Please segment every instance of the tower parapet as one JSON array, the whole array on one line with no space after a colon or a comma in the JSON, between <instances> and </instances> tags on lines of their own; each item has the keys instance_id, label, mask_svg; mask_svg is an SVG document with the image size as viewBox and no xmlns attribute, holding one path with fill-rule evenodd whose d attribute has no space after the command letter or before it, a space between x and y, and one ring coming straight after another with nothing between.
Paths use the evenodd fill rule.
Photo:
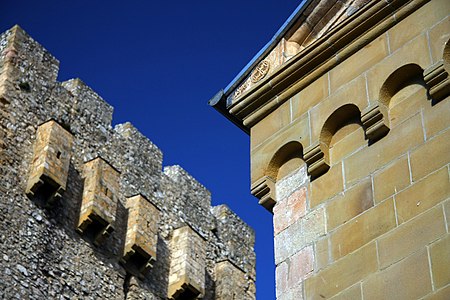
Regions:
<instances>
[{"instance_id":1,"label":"tower parapet","mask_svg":"<svg viewBox=\"0 0 450 300\"><path fill-rule=\"evenodd\" d=\"M0 246L5 272L0 273L0 295L9 298L16 294L26 299L32 296L47 299L63 295L69 298L146 299L167 299L168 295L175 297L180 286L190 291L187 295L204 296L203 299L215 299L215 264L225 259L233 259L232 251L214 233L215 217L211 212L211 193L179 166L162 168L162 152L130 123L111 126L113 108L92 89L77 78L61 83L56 81L59 62L18 26L0 35L0 169L0 211L4 217L0 225L0 233L7 233ZM41 206L37 200L40 184L51 186L52 195L58 196L52 204ZM244 274L255 272L254 253L247 252L240 260L251 262ZM250 250L254 247L254 235L242 236ZM172 281L170 276L177 273L178 266L182 266L181 281ZM223 253L219 256L219 247Z\"/></svg>"}]
</instances>

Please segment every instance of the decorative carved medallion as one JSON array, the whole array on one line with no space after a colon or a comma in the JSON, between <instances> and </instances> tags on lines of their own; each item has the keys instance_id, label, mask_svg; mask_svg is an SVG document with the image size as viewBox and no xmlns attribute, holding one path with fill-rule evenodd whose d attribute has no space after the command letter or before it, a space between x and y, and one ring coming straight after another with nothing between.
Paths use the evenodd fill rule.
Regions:
<instances>
[{"instance_id":1,"label":"decorative carved medallion","mask_svg":"<svg viewBox=\"0 0 450 300\"><path fill-rule=\"evenodd\" d=\"M266 76L269 71L270 67L270 65L269 61L265 60L263 60L256 66L252 73L251 77L251 81L254 83L256 83Z\"/></svg>"}]
</instances>

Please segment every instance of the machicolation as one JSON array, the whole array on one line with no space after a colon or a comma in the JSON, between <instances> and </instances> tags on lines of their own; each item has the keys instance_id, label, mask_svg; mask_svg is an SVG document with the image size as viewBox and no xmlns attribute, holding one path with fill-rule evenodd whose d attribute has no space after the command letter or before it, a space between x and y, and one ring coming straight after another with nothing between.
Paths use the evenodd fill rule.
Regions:
<instances>
[{"instance_id":1,"label":"machicolation","mask_svg":"<svg viewBox=\"0 0 450 300\"><path fill-rule=\"evenodd\" d=\"M254 232L225 205L211 207L211 193L179 166L162 167L162 152L130 123L111 126L113 108L79 79L57 82L58 61L19 27L16 26L0 35L0 175L0 222L1 244L0 298L45 299L255 299L255 271Z\"/></svg>"}]
</instances>

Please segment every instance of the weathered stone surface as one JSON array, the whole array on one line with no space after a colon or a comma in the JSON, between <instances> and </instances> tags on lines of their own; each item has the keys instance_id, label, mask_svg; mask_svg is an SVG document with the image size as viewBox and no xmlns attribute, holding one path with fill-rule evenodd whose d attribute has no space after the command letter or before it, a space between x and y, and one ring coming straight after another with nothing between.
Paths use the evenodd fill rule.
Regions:
<instances>
[{"instance_id":1,"label":"weathered stone surface","mask_svg":"<svg viewBox=\"0 0 450 300\"><path fill-rule=\"evenodd\" d=\"M374 199L376 203L378 203L390 196L402 190L407 187L410 183L410 172L409 168L408 159L406 156L403 156L387 166L373 175L373 179Z\"/></svg>"},{"instance_id":2,"label":"weathered stone surface","mask_svg":"<svg viewBox=\"0 0 450 300\"><path fill-rule=\"evenodd\" d=\"M193 297L203 297L205 290L205 272L206 244L202 237L188 226L185 226L174 230L170 244L171 256L171 260L169 278L168 299L179 299Z\"/></svg>"},{"instance_id":3,"label":"weathered stone surface","mask_svg":"<svg viewBox=\"0 0 450 300\"><path fill-rule=\"evenodd\" d=\"M340 260L334 264L305 280L305 289L306 299L315 299L328 298L351 286L373 272L377 270L377 259L375 243L371 243Z\"/></svg>"},{"instance_id":4,"label":"weathered stone surface","mask_svg":"<svg viewBox=\"0 0 450 300\"><path fill-rule=\"evenodd\" d=\"M363 293L364 299L387 299L391 298L406 299L417 299L425 295L431 291L431 279L429 269L427 254L425 248L422 251L418 252L384 270L373 275L363 282Z\"/></svg>"},{"instance_id":5,"label":"weathered stone surface","mask_svg":"<svg viewBox=\"0 0 450 300\"><path fill-rule=\"evenodd\" d=\"M450 268L448 267L450 264L450 236L448 233L445 237L433 244L430 248L431 264L434 284L436 288L440 288L445 286L450 283Z\"/></svg>"},{"instance_id":6,"label":"weathered stone surface","mask_svg":"<svg viewBox=\"0 0 450 300\"><path fill-rule=\"evenodd\" d=\"M68 176L73 138L71 134L54 121L52 120L39 126L34 147L34 154L27 186L26 193L33 197L37 193L41 193L41 197L48 198L61 197L61 193L65 190ZM47 201L52 199L43 199Z\"/></svg>"},{"instance_id":7,"label":"weathered stone surface","mask_svg":"<svg viewBox=\"0 0 450 300\"><path fill-rule=\"evenodd\" d=\"M16 27L0 35L0 214L2 218L0 225L0 298L43 299L167 299L172 251L170 244L175 227L191 226L201 237L205 247L192 247L191 256L202 264L202 270L198 269L203 278L204 299L215 299L215 266L218 261L231 260L244 275L243 284L249 288L243 299L255 299L255 275L254 232L228 208L225 217L216 217L212 210L210 192L179 166L166 167L162 173L162 152L130 123L111 126L113 108L78 78L61 83L56 82L59 62L21 29ZM39 194L29 198L25 195L31 166L35 157L34 142L42 137L37 127L56 124L51 129L48 141L63 148L59 157L66 163L61 169L61 186L65 186L65 191L51 206L43 205ZM157 259L145 274L137 274L128 267L127 261L120 263L126 247L128 221L151 230L151 234L143 239L136 236L127 240L149 252L155 251ZM81 235L75 231L81 215L98 216L115 228L107 238L94 245L92 233L85 232ZM150 217L139 204L138 214L127 214L127 199L138 194L150 200L159 209L160 219L145 218L145 223L140 217ZM58 152L44 145L44 152L57 158ZM68 156L70 147L72 155Z\"/></svg>"},{"instance_id":8,"label":"weathered stone surface","mask_svg":"<svg viewBox=\"0 0 450 300\"><path fill-rule=\"evenodd\" d=\"M127 199L126 207L128 210L128 219L123 258L125 262L135 266L139 272L144 273L150 268L157 257L156 253L157 249L159 214L159 210L147 199L141 195L137 195Z\"/></svg>"},{"instance_id":9,"label":"weathered stone surface","mask_svg":"<svg viewBox=\"0 0 450 300\"><path fill-rule=\"evenodd\" d=\"M441 207L436 207L403 224L394 230L390 232L378 240L378 248L380 267L383 269L388 266L416 251L423 248L446 233L444 217Z\"/></svg>"},{"instance_id":10,"label":"weathered stone surface","mask_svg":"<svg viewBox=\"0 0 450 300\"><path fill-rule=\"evenodd\" d=\"M216 276L216 286L215 291L217 300L240 299L255 299L254 292L254 283L252 280L248 280L245 273L234 265L228 261L224 261L217 264L215 270Z\"/></svg>"},{"instance_id":11,"label":"weathered stone surface","mask_svg":"<svg viewBox=\"0 0 450 300\"><path fill-rule=\"evenodd\" d=\"M336 197L326 205L327 221L327 227L328 231L332 231L335 228L345 223L354 217L365 211L373 206L372 191L372 185L370 180L366 179L357 185L348 190L341 196Z\"/></svg>"},{"instance_id":12,"label":"weathered stone surface","mask_svg":"<svg viewBox=\"0 0 450 300\"><path fill-rule=\"evenodd\" d=\"M409 1L405 0L383 1L368 0L346 1L305 1L278 32L266 49L258 54L251 64L223 92L228 102L212 106L250 133L251 139L260 142L251 148L252 189L274 215L275 260L277 267L277 299L447 299L450 295L448 287L448 243L445 239L450 227L450 182L449 177L450 131L449 80L450 56L449 6L446 0ZM272 69L257 83L247 84L260 63L268 58L268 54L284 56L277 70ZM283 180L305 163L309 180ZM292 280L292 264L301 260L304 264L298 266L296 280ZM310 268L310 258L303 255L313 247L313 268ZM290 154L280 159L279 153Z\"/></svg>"},{"instance_id":13,"label":"weathered stone surface","mask_svg":"<svg viewBox=\"0 0 450 300\"><path fill-rule=\"evenodd\" d=\"M415 183L401 192L396 197L396 203L398 222L401 223L408 221L408 220L432 207L450 196L450 190L449 173L447 168L443 168Z\"/></svg>"},{"instance_id":14,"label":"weathered stone surface","mask_svg":"<svg viewBox=\"0 0 450 300\"><path fill-rule=\"evenodd\" d=\"M331 251L333 259L336 260L352 252L381 235L396 227L396 223L394 207L392 199L388 199L348 222L333 232L330 238Z\"/></svg>"}]
</instances>

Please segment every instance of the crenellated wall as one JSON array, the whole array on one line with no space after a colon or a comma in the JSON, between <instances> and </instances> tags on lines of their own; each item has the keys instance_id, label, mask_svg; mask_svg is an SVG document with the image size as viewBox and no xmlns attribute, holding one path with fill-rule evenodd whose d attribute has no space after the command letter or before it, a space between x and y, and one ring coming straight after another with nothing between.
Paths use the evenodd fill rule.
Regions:
<instances>
[{"instance_id":1,"label":"crenellated wall","mask_svg":"<svg viewBox=\"0 0 450 300\"><path fill-rule=\"evenodd\" d=\"M162 167L162 152L130 123L111 125L113 108L79 79L56 82L59 62L21 29L16 26L0 35L0 214L2 218L0 225L0 298L51 299L64 297L71 299L156 299L178 298L170 288L173 275L191 261L195 261L196 272L183 272L185 282L196 282L202 299L222 299L220 289L216 289L216 265L226 260L232 262L244 276L229 278L231 284L253 287L238 299L255 299L255 269L254 232L227 207L225 215L217 216L218 207L211 208L211 193L179 166ZM187 227L197 238L187 238L185 244L171 242ZM196 300L197 293L183 294ZM175 255L182 245L182 256Z\"/></svg>"}]
</instances>

